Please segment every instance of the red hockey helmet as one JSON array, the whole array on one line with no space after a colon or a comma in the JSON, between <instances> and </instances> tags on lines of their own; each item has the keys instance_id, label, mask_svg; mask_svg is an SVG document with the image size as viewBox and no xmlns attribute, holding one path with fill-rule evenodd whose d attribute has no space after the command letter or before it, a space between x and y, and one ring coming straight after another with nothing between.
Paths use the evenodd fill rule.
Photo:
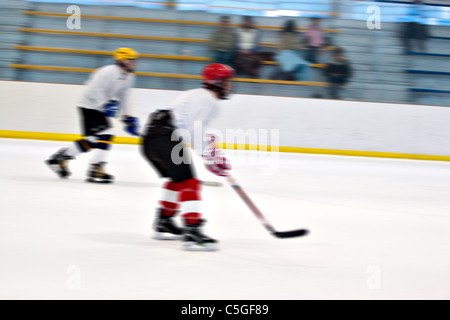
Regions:
<instances>
[{"instance_id":1,"label":"red hockey helmet","mask_svg":"<svg viewBox=\"0 0 450 320\"><path fill-rule=\"evenodd\" d=\"M214 64L210 64L203 69L202 73L203 81L208 84L216 85L220 85L222 83L226 81L234 76L234 69L228 66L228 65L217 63L212 63Z\"/></svg>"},{"instance_id":2,"label":"red hockey helmet","mask_svg":"<svg viewBox=\"0 0 450 320\"><path fill-rule=\"evenodd\" d=\"M234 77L235 74L234 69L227 65L218 63L208 64L203 70L202 73L203 81L206 87L219 93L220 99L226 99L229 92L226 92L230 89L226 89L226 84L230 78Z\"/></svg>"}]
</instances>

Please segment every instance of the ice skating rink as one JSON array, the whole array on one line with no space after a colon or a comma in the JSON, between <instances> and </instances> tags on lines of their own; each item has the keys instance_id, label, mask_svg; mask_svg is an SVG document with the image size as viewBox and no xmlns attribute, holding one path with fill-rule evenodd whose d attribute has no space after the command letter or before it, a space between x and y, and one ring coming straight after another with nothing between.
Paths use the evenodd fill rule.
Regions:
<instances>
[{"instance_id":1,"label":"ice skating rink","mask_svg":"<svg viewBox=\"0 0 450 320\"><path fill-rule=\"evenodd\" d=\"M110 185L90 184L84 181L90 155L83 155L69 164L73 174L67 181L57 178L44 163L45 159L60 148L69 145L65 142L0 139L0 299L209 299L270 299L281 300L314 299L450 299L450 163L442 162L364 158L297 154L256 155L248 152L228 152L233 166L232 173L278 231L308 227L312 233L304 238L278 239L271 236L229 186L203 188L205 217L208 221L204 233L219 239L221 250L216 252L182 252L179 242L157 241L150 238L152 221L162 182L140 155L137 145L113 145L107 172L115 175L116 183ZM198 174L203 180L222 181L199 166Z\"/></svg>"}]
</instances>

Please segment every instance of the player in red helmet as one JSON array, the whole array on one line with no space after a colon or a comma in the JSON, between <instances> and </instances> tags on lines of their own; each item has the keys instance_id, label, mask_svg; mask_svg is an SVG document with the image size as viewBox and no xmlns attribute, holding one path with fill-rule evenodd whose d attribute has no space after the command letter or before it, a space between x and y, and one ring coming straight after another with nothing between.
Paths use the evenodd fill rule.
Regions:
<instances>
[{"instance_id":1,"label":"player in red helmet","mask_svg":"<svg viewBox=\"0 0 450 320\"><path fill-rule=\"evenodd\" d=\"M161 176L168 179L163 186L163 193L160 199L153 228L155 232L154 239L182 239L183 248L187 250L217 250L217 241L203 234L200 228L205 222L203 218L200 206L201 202L201 184L197 178L191 161L190 152L182 143L190 143L195 152L203 158L207 169L219 176L225 176L230 167L225 157L215 148L214 139L205 137L205 132L211 120L215 118L218 112L218 101L227 98L232 88L231 79L234 75L234 70L229 66L215 63L205 67L202 72L203 84L202 88L188 90L166 107L151 114L143 136L141 150L144 157ZM173 218L177 215L181 216L183 226L181 228L176 225ZM199 136L203 139L193 139Z\"/></svg>"},{"instance_id":2,"label":"player in red helmet","mask_svg":"<svg viewBox=\"0 0 450 320\"><path fill-rule=\"evenodd\" d=\"M203 81L206 88L211 90L217 93L219 99L227 99L230 92L232 88L232 84L229 80L234 76L234 72L233 68L223 64L215 63L209 65L205 67L202 73Z\"/></svg>"}]
</instances>

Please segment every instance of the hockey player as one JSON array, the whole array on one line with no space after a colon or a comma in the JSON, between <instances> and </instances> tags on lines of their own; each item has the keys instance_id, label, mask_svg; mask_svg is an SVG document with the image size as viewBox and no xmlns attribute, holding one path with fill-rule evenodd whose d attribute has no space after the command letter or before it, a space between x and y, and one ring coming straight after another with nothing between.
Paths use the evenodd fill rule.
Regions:
<instances>
[{"instance_id":1,"label":"hockey player","mask_svg":"<svg viewBox=\"0 0 450 320\"><path fill-rule=\"evenodd\" d=\"M165 109L157 111L151 114L143 137L141 150L144 156L161 176L169 179L164 183L162 197L159 202L154 225L155 232L154 239L182 239L183 249L209 251L217 249L217 240L211 238L202 233L201 228L205 221L202 217L200 206L201 198L201 185L195 174L194 169L190 161L189 149L179 148L180 142L190 142L192 147L203 159L207 168L216 175L225 176L230 167L226 159L215 148L214 139L204 140L204 133L211 120L218 114L218 100L226 99L232 88L232 84L230 80L234 75L234 70L227 65L215 63L205 67L202 73L204 87L187 91ZM178 227L173 220L176 214L181 214L183 228ZM200 136L203 140L194 139L195 136Z\"/></svg>"},{"instance_id":2,"label":"hockey player","mask_svg":"<svg viewBox=\"0 0 450 320\"><path fill-rule=\"evenodd\" d=\"M128 100L129 92L134 83L134 72L138 55L135 50L128 48L119 48L114 51L115 64L105 66L93 72L87 82L83 93L78 103L81 119L83 138L79 140L74 141L70 147L62 149L45 161L61 178L67 178L71 173L66 163L81 153L93 151L87 181L94 182L108 183L113 182L113 176L104 172L104 168L113 137L112 127L110 118L118 116L120 110L122 120L125 125L125 132L138 136L139 125L138 118L133 116Z\"/></svg>"}]
</instances>

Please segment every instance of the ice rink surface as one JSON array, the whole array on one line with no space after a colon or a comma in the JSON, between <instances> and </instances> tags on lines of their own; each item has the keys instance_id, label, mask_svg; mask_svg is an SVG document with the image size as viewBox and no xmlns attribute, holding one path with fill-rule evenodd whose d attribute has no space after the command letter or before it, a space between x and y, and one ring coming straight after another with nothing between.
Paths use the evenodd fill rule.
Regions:
<instances>
[{"instance_id":1,"label":"ice rink surface","mask_svg":"<svg viewBox=\"0 0 450 320\"><path fill-rule=\"evenodd\" d=\"M216 252L183 252L179 242L159 241L149 238L161 182L134 145L114 145L107 170L116 177L116 183L110 185L91 184L84 181L90 155L82 155L70 164L73 175L67 180L58 179L43 162L46 158L69 143L41 141L0 139L0 299L208 299L296 300L301 299L450 299L450 163L425 161L364 158L297 154L270 154L243 152L228 152L233 166L233 174L275 228L280 231L302 228L310 228L311 234L305 238L279 239L272 237L229 186L203 188L205 233L220 240L220 249ZM199 178L211 181L222 181L197 165Z\"/></svg>"}]
</instances>

